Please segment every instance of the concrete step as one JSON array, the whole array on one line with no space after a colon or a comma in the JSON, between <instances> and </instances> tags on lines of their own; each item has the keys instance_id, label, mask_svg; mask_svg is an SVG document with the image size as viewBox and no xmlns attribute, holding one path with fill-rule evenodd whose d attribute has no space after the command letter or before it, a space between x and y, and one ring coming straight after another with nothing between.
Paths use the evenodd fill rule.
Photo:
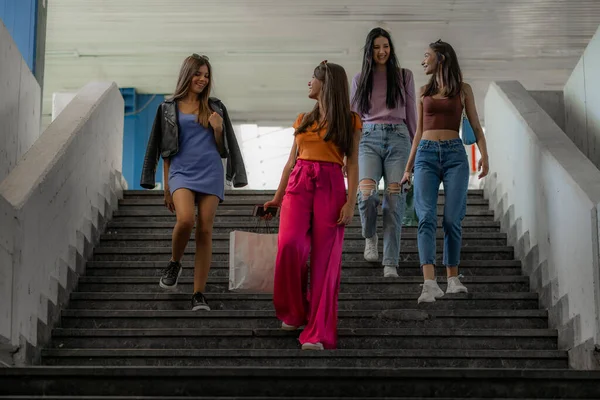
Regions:
<instances>
[{"instance_id":1,"label":"concrete step","mask_svg":"<svg viewBox=\"0 0 600 400\"><path fill-rule=\"evenodd\" d=\"M123 254L171 254L171 250L170 241L168 246L119 246L113 247L108 245L115 243L106 242L108 243L101 242L94 250L94 254L110 254L114 253ZM506 253L513 255L514 250L513 246L467 246L461 249L461 253L487 253L491 254ZM344 248L344 254L358 254L362 255L364 252L364 243L357 243L353 245L349 245ZM212 246L213 254L228 254L230 249L229 244L225 244L223 241ZM418 253L418 248L415 246L402 246L400 254ZM195 247L191 248L189 246L196 243L188 243L188 248L192 254L195 252ZM436 249L440 254L444 251L436 245Z\"/></svg>"},{"instance_id":2,"label":"concrete step","mask_svg":"<svg viewBox=\"0 0 600 400\"><path fill-rule=\"evenodd\" d=\"M160 261L91 261L87 262L86 276L101 276L110 277L127 276L132 277L137 276L156 277L167 265L168 257ZM516 260L467 260L460 263L460 273L466 276L508 276L521 275L521 262ZM368 262L364 261L349 261L342 263L342 277L369 276L377 277L381 276L383 270L381 264ZM209 276L225 278L229 276L229 261L217 261L212 263ZM418 273L418 264L413 261L401 261L397 269L399 276L413 276ZM182 262L183 268L182 277L193 277L193 260L190 256ZM446 273L444 266L438 266L437 275L442 276Z\"/></svg>"},{"instance_id":3,"label":"concrete step","mask_svg":"<svg viewBox=\"0 0 600 400\"><path fill-rule=\"evenodd\" d=\"M268 398L275 395L284 398L307 397L351 397L366 398L381 397L430 398L449 397L466 398L536 398L568 398L587 399L600 398L599 371L570 371L563 369L528 369L405 368L289 367L217 367L213 366L180 368L164 367L146 367L138 365L129 367L54 367L8 368L0 369L0 385L3 389L3 395L44 395L49 396L67 393L74 396L94 396L107 395L132 396L228 396ZM313 352L302 356L312 358L327 357L327 352ZM184 357L200 350L186 350L181 352ZM391 354L392 359L401 359L401 354ZM514 358L520 352L510 352ZM345 365L353 365L352 360Z\"/></svg>"},{"instance_id":4,"label":"concrete step","mask_svg":"<svg viewBox=\"0 0 600 400\"><path fill-rule=\"evenodd\" d=\"M116 220L109 222L105 233L110 234L122 233L167 234L171 233L175 224L175 220L163 221L142 221L130 218L125 220ZM463 233L470 232L500 232L500 222L494 221L491 219L477 220L465 219L462 225L463 229ZM216 224L213 230L213 234L228 234L233 230L237 230L254 231L257 227L256 221L239 221L237 222L220 222ZM346 233L355 234L359 234L362 228L359 219L355 218L351 224L346 227ZM417 233L417 227L403 227L402 234L409 233ZM380 218L377 226L380 233L382 232L382 222ZM275 223L270 225L274 232L278 232L278 227ZM442 230L442 219L438 217L438 229Z\"/></svg>"},{"instance_id":5,"label":"concrete step","mask_svg":"<svg viewBox=\"0 0 600 400\"><path fill-rule=\"evenodd\" d=\"M153 396L64 396L60 395L56 396L17 396L4 396L0 395L0 400L95 400L160 400L164 399L173 400L261 400L267 399L270 400L289 400L289 397L284 398L280 397L251 397L211 396L207 397L203 396L161 396L159 397ZM464 400L464 397L456 397L452 398L426 397L413 398L401 397L369 397L370 400L426 400L430 399L441 400ZM359 400L359 398L351 397L320 397L294 397L293 400ZM472 400L552 400L548 398L541 399L539 398L534 399L530 398L523 399L489 398L468 398ZM560 400L574 400L573 398L565 399Z\"/></svg>"},{"instance_id":6,"label":"concrete step","mask_svg":"<svg viewBox=\"0 0 600 400\"><path fill-rule=\"evenodd\" d=\"M116 233L118 234L105 233L100 236L100 241L112 241L171 240L171 233L149 233L147 232L134 234L130 233ZM496 240L506 242L507 238L507 234L502 232L463 232L462 236L463 240ZM360 232L351 232L344 235L344 240L353 243L355 242L363 244L365 239ZM418 236L416 230L404 228L402 234L402 240L416 240ZM229 242L230 234L224 234L213 234L213 242ZM436 240L444 240L444 234L440 229L436 234ZM380 235L380 243L384 236ZM194 236L189 239L194 241Z\"/></svg>"},{"instance_id":7,"label":"concrete step","mask_svg":"<svg viewBox=\"0 0 600 400\"><path fill-rule=\"evenodd\" d=\"M254 226L261 221L257 218L248 214L234 215L217 213L214 221L215 225L220 225L223 223L250 223ZM157 216L115 216L112 221L116 223L132 221L141 222L170 222L174 223L176 219L174 214L167 214L169 215ZM468 211L463 221L476 222L484 222L488 221L493 222L494 218L493 214L487 213L470 213ZM360 218L356 215L349 226L352 227L360 227ZM438 224L442 224L443 215L442 213L438 213ZM271 221L271 226L277 226L277 221ZM382 226L382 220L380 217L377 227Z\"/></svg>"},{"instance_id":8,"label":"concrete step","mask_svg":"<svg viewBox=\"0 0 600 400\"><path fill-rule=\"evenodd\" d=\"M174 216L164 205L148 206L126 205L122 205L113 213L113 217L155 217ZM233 217L238 216L252 216L254 211L255 204L250 205L242 204L227 204L223 203L217 210L217 215ZM493 216L494 212L490 210L487 204L481 204L479 205L471 205L467 207L467 215L474 216ZM444 215L444 206L440 204L437 208L438 215ZM360 214L358 207L354 209L354 216L358 218ZM379 217L383 216L382 208L379 208L378 213Z\"/></svg>"},{"instance_id":9,"label":"concrete step","mask_svg":"<svg viewBox=\"0 0 600 400\"><path fill-rule=\"evenodd\" d=\"M53 396L0 396L0 400L156 400L165 398L166 397L144 396ZM168 396L167 399L172 400L262 400L266 397L222 397L220 396L216 397L212 396L208 397L188 396ZM364 398L346 397L294 397L294 400L364 400ZM411 398L401 397L369 397L370 400L421 400L434 399L427 397ZM492 399L476 398L470 398L470 400L552 400L550 399L532 399L500 399L496 398ZM269 400L289 400L289 397L268 397ZM435 397L435 400L460 400L457 398L443 398ZM575 400L570 398L560 400Z\"/></svg>"},{"instance_id":10,"label":"concrete step","mask_svg":"<svg viewBox=\"0 0 600 400\"><path fill-rule=\"evenodd\" d=\"M225 329L250 329L268 328L277 329L281 326L272 311L241 310L213 311L207 312L151 310L73 310L69 309L62 312L61 328L96 329L124 329L183 328L206 329L218 328ZM543 310L434 310L424 307L417 309L372 310L342 310L338 313L340 329L375 328L429 328L494 329L548 329L547 312Z\"/></svg>"},{"instance_id":11,"label":"concrete step","mask_svg":"<svg viewBox=\"0 0 600 400\"><path fill-rule=\"evenodd\" d=\"M115 292L73 292L71 298L68 309L108 310L190 310L190 295L183 293L137 293ZM422 308L438 310L487 309L538 309L538 298L536 293L520 292L522 293L486 293L448 294L433 303L428 304ZM339 293L339 310L360 310L409 309L415 306L415 294L369 294ZM273 310L272 296L265 294L213 293L210 297L210 305L212 310Z\"/></svg>"},{"instance_id":12,"label":"concrete step","mask_svg":"<svg viewBox=\"0 0 600 400\"><path fill-rule=\"evenodd\" d=\"M254 196L246 197L234 196L228 197L226 196L223 203L221 203L219 208L233 206L244 207L248 207L252 208L256 205L261 205L272 199L272 196ZM119 207L124 206L142 206L146 207L151 206L159 206L164 208L164 200L163 196L154 196L133 198L128 196L123 199L119 200ZM481 197L467 197L467 207L472 206L486 206L489 204L488 200ZM445 196L439 196L437 202L438 205L445 205ZM383 201L382 197L380 197L380 201Z\"/></svg>"},{"instance_id":13,"label":"concrete step","mask_svg":"<svg viewBox=\"0 0 600 400\"><path fill-rule=\"evenodd\" d=\"M155 246L162 247L171 245L171 234L116 234L114 235L106 234L101 236L101 245L108 247L150 247ZM486 234L468 233L463 234L462 246L467 247L476 246L480 247L485 246L506 246L507 242L506 235L501 233L490 233ZM352 233L344 236L344 249L349 248L364 247L365 241L361 234ZM412 233L402 236L401 241L402 246L417 247L417 235ZM229 246L230 235L219 234L213 236L213 246ZM438 245L443 245L443 234L436 238ZM379 243L380 252L383 248L383 238L380 238ZM193 234L190 238L190 243L195 243L195 237Z\"/></svg>"},{"instance_id":14,"label":"concrete step","mask_svg":"<svg viewBox=\"0 0 600 400\"><path fill-rule=\"evenodd\" d=\"M104 247L102 243L94 249L93 261L155 261L168 260L172 251L170 246L156 247ZM461 249L461 260L510 260L514 259L514 251L513 247L507 246L497 246L493 247L481 246L469 246ZM347 247L342 256L342 262L353 261L364 261L364 246L357 246L353 248ZM415 267L419 267L419 256L417 247L407 247L403 246L400 252L400 259L404 261L415 261ZM212 261L225 261L229 260L229 246L221 246L212 248ZM195 246L188 244L184 254L191 258L195 253ZM443 246L437 246L437 259L442 262Z\"/></svg>"},{"instance_id":15,"label":"concrete step","mask_svg":"<svg viewBox=\"0 0 600 400\"><path fill-rule=\"evenodd\" d=\"M402 349L342 349L334 351L316 352L308 352L295 349L281 349L277 350L263 349L232 350L178 349L48 349L43 352L44 365L116 366L129 365L175 366L179 367L192 366L236 367L242 363L247 367L269 365L274 367L319 368L327 367L331 368L352 366L356 368L433 368L437 367L456 368L539 368L558 369L567 367L567 352L552 350L483 350L441 349L429 350L400 348Z\"/></svg>"},{"instance_id":16,"label":"concrete step","mask_svg":"<svg viewBox=\"0 0 600 400\"><path fill-rule=\"evenodd\" d=\"M173 327L160 329L54 329L52 347L64 349L94 348L115 349L249 349L298 349L298 332L287 332L278 328L256 329L245 328L231 329L202 329ZM338 334L338 349L423 349L514 350L557 350L557 334L556 330L542 329L532 330L518 329L504 330L490 329L484 330L397 328L389 329L364 328L360 329L339 329Z\"/></svg>"},{"instance_id":17,"label":"concrete step","mask_svg":"<svg viewBox=\"0 0 600 400\"><path fill-rule=\"evenodd\" d=\"M236 189L225 189L225 197L243 198L248 197L246 198L254 199L262 197L266 197L270 200L274 195L276 190L258 190ZM125 198L141 198L164 197L164 190L127 190L123 192ZM482 198L484 194L483 190L479 189L469 189L467 193L469 198ZM437 195L441 197L445 196L445 191L440 189ZM380 196L383 191L380 190Z\"/></svg>"},{"instance_id":18,"label":"concrete step","mask_svg":"<svg viewBox=\"0 0 600 400\"><path fill-rule=\"evenodd\" d=\"M342 279L340 292L361 294L368 293L411 293L417 295L421 292L422 277L414 276L412 277L391 278L377 277L350 277ZM165 292L158 284L159 277L98 277L84 276L79 279L79 292L147 292L154 293ZM529 278L524 276L468 276L460 279L471 293L514 292L529 292ZM229 279L225 278L211 278L206 285L206 294L213 293L223 293L228 291ZM185 277L180 279L176 291L188 293L192 293L193 279ZM441 288L445 290L446 277L437 277Z\"/></svg>"},{"instance_id":19,"label":"concrete step","mask_svg":"<svg viewBox=\"0 0 600 400\"><path fill-rule=\"evenodd\" d=\"M94 255L92 260L96 262L121 262L125 261L152 262L159 262L166 263L170 258L170 253L150 251L130 252L122 252L115 250L113 251ZM472 252L464 251L468 248L464 248L461 253L461 261L477 261L482 263L486 263L490 261L509 261L513 259L510 252L506 251L497 253L476 251ZM402 251L400 255L400 262L412 262L415 269L419 269L419 262L418 253ZM362 252L350 253L342 253L342 264L355 263L364 261L364 257ZM224 252L219 252L219 249L214 249L212 257L212 263L229 262L229 254ZM187 247L184 254L184 260L193 260L195 252L192 248ZM436 259L436 264L441 268L443 261L441 249L437 252ZM380 267L382 254L380 254L379 261L370 264L376 268Z\"/></svg>"}]
</instances>

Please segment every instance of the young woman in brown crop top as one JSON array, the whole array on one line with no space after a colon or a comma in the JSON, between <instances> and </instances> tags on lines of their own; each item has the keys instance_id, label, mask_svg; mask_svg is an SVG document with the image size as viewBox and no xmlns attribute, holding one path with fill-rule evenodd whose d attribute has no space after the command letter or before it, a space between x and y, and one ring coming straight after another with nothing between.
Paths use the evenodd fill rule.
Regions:
<instances>
[{"instance_id":1,"label":"young woman in brown crop top","mask_svg":"<svg viewBox=\"0 0 600 400\"><path fill-rule=\"evenodd\" d=\"M418 239L419 256L424 278L424 284L418 302L432 302L445 294L438 285L435 276L437 216L437 201L440 182L444 185L445 202L442 225L444 232L444 250L443 261L447 271L447 286L446 293L467 293L467 288L459 281L458 270L462 239L462 221L466 212L467 194L469 179L469 166L464 146L459 134L464 103L467 117L474 130L481 155L478 167L480 179L488 174L488 157L485 138L479 120L471 87L462 81L462 75L456 54L451 45L440 40L429 45L422 64L426 74L431 76L430 82L421 88L418 109L417 128L411 151L402 182L408 182L414 170L415 209L419 220Z\"/></svg>"}]
</instances>

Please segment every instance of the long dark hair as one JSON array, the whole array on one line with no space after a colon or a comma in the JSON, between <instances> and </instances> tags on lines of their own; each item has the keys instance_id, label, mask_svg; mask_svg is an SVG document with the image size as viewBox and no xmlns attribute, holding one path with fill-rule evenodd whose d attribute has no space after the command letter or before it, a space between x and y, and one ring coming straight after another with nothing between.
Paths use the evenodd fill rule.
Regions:
<instances>
[{"instance_id":1,"label":"long dark hair","mask_svg":"<svg viewBox=\"0 0 600 400\"><path fill-rule=\"evenodd\" d=\"M208 101L210 96L212 85L212 69L208 57L203 55L193 54L185 59L181 66L175 92L171 98L172 101L177 101L187 96L192 79L202 65L206 65L208 69L209 77L207 86L204 89L198 96L200 104L198 112L197 121L206 128L208 128L209 124L208 120L212 112Z\"/></svg>"},{"instance_id":2,"label":"long dark hair","mask_svg":"<svg viewBox=\"0 0 600 400\"><path fill-rule=\"evenodd\" d=\"M452 97L460 95L463 79L457 56L455 51L449 43L443 42L441 39L429 45L430 49L436 53L438 68L441 63L441 76L443 89L440 89L438 82L438 70L433 74L424 91L424 96L432 96L439 93L445 97Z\"/></svg>"},{"instance_id":3,"label":"long dark hair","mask_svg":"<svg viewBox=\"0 0 600 400\"><path fill-rule=\"evenodd\" d=\"M395 53L394 46L390 34L382 28L375 28L368 33L365 45L361 73L356 92L352 100L352 104L359 110L362 115L368 114L370 110L370 100L373 87L373 72L374 66L373 53L374 41L379 37L383 37L388 40L390 47L390 52L388 60L386 64L387 76L387 82L386 105L388 109L392 109L396 108L397 104L402 104L404 100L402 76L401 69Z\"/></svg>"},{"instance_id":4,"label":"long dark hair","mask_svg":"<svg viewBox=\"0 0 600 400\"><path fill-rule=\"evenodd\" d=\"M315 68L314 73L315 78L323 83L321 90L320 98L324 108L325 119L319 124L318 130L326 126L327 131L324 140L333 142L346 155L351 154L353 147L353 140L354 130L353 118L360 118L350 110L349 91L347 74L342 66L324 61ZM295 132L295 135L305 133L309 127L319 120L320 112L321 112L318 100L312 111L306 114Z\"/></svg>"}]
</instances>

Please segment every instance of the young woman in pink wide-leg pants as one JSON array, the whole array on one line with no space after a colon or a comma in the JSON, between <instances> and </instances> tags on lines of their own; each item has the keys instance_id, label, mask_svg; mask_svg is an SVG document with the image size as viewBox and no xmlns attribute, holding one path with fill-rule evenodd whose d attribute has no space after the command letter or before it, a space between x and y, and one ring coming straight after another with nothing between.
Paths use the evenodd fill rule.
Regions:
<instances>
[{"instance_id":1,"label":"young woman in pink wide-leg pants","mask_svg":"<svg viewBox=\"0 0 600 400\"><path fill-rule=\"evenodd\" d=\"M342 66L324 61L315 69L313 78L309 84L309 97L318 102L310 113L300 115L294 124L295 140L278 189L274 199L266 203L264 207L281 206L280 223L273 299L277 316L282 322L282 330L295 330L304 325L304 329L299 338L304 350L334 349L337 344L337 316L344 228L352 219L355 207L358 182L358 144L360 140L361 122L357 114L351 112L347 76ZM348 190L347 194L343 170L344 158L347 164ZM310 255L310 268L306 265ZM310 286L307 280L310 269Z\"/></svg>"}]
</instances>

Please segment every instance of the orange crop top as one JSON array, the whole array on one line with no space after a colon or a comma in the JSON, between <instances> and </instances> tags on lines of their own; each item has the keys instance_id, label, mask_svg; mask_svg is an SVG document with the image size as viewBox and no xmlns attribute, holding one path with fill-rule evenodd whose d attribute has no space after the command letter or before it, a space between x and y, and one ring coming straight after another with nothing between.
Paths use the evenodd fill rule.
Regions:
<instances>
[{"instance_id":1,"label":"orange crop top","mask_svg":"<svg viewBox=\"0 0 600 400\"><path fill-rule=\"evenodd\" d=\"M295 136L295 139L298 150L298 159L310 161L317 161L337 163L343 166L344 153L331 141L325 142L323 139L326 134L326 127L316 131L317 126L316 122L304 132ZM353 125L355 130L362 130L362 122L357 114L353 114ZM305 114L300 114L293 125L294 129L300 126Z\"/></svg>"},{"instance_id":2,"label":"orange crop top","mask_svg":"<svg viewBox=\"0 0 600 400\"><path fill-rule=\"evenodd\" d=\"M443 98L437 99L430 96L423 97L423 124L422 131L425 132L431 130L451 130L459 133L463 108L460 95L449 98Z\"/></svg>"}]
</instances>

